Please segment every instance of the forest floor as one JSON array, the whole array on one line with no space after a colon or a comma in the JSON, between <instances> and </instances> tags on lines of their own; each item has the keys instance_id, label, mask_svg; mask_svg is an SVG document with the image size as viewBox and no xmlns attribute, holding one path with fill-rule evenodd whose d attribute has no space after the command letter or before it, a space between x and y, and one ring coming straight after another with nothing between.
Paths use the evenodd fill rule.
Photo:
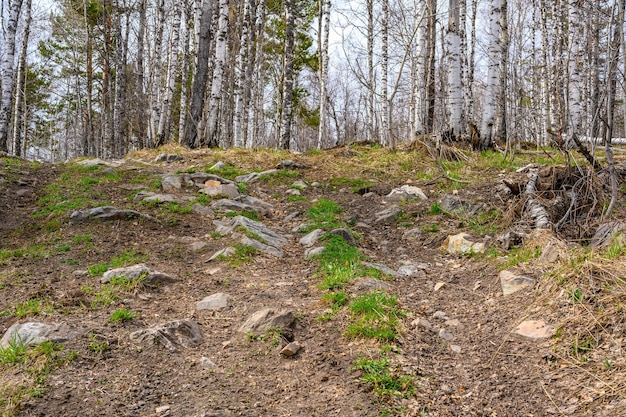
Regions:
<instances>
[{"instance_id":1,"label":"forest floor","mask_svg":"<svg viewBox=\"0 0 626 417\"><path fill-rule=\"evenodd\" d=\"M6 337L0 351L0 412L6 416L626 416L626 368L624 323L626 243L617 238L596 250L586 247L598 224L625 219L623 189L612 218L602 222L596 214L572 222L560 233L533 231L523 209L527 198L503 187L503 181L526 181L528 174L519 168L555 169L566 161L556 150L526 152L506 161L499 153L468 154L467 161L443 163L448 179L421 149L394 152L374 147L354 146L304 154L270 151L164 149L136 152L124 160L39 164L8 157L0 158L0 336L17 324L32 323L30 329L53 329L30 344L27 336ZM212 197L198 192L207 178L197 174L214 174L225 180L206 187L224 186L239 175L268 170L256 179L234 183L238 194L258 198L236 213L214 203L234 190L230 187ZM240 225L231 234L219 228L239 217L253 218L282 242L254 250L242 242L246 237L267 244L258 234ZM104 271L143 263L167 278L152 286L146 281L147 273L100 282ZM110 221L77 216L78 211L104 206L131 211ZM476 245L460 254L448 248L449 236L464 232ZM242 327L257 311L281 315L269 325L255 329ZM501 282L504 269L528 286L504 296ZM390 191L404 185L420 187L427 199L411 196L389 197ZM225 305L206 310L198 309L198 302L213 294L224 294ZM316 228L346 230L306 242L299 241ZM513 229L522 238L503 247L497 238ZM166 188L173 201L141 201ZM543 334L520 335L519 325L528 322ZM154 160L159 152L183 157L172 162ZM145 332L157 325L175 326L160 333ZM215 253L230 246L233 252L210 260ZM326 247L322 254L309 256L310 247Z\"/></svg>"}]
</instances>

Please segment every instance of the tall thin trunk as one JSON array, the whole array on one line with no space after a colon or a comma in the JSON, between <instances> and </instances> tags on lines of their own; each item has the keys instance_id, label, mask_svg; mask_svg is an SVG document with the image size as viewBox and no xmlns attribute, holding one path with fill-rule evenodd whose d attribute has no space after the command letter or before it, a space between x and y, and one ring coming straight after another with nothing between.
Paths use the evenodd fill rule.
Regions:
<instances>
[{"instance_id":1,"label":"tall thin trunk","mask_svg":"<svg viewBox=\"0 0 626 417\"><path fill-rule=\"evenodd\" d=\"M103 8L104 28L104 49L102 69L102 94L101 129L102 133L101 146L101 155L108 159L112 157L113 151L112 110L111 83L111 62L112 54L111 52L112 40L111 32L112 28L111 9L112 10L111 0L106 0Z\"/></svg>"},{"instance_id":2,"label":"tall thin trunk","mask_svg":"<svg viewBox=\"0 0 626 417\"><path fill-rule=\"evenodd\" d=\"M0 68L2 72L0 80L2 89L0 104L0 151L8 152L9 128L11 116L12 101L14 90L14 58L16 46L15 42L17 26L22 4L22 0L13 0L10 4L9 17L5 29L5 34L4 38L5 42L4 55Z\"/></svg>"},{"instance_id":3,"label":"tall thin trunk","mask_svg":"<svg viewBox=\"0 0 626 417\"><path fill-rule=\"evenodd\" d=\"M499 82L497 99L496 126L494 140L500 143L508 143L507 126L507 110L508 104L507 100L508 96L507 91L508 67L509 38L508 33L508 5L507 0L501 0L500 28L500 38L499 42L500 50L500 57L498 71Z\"/></svg>"},{"instance_id":4,"label":"tall thin trunk","mask_svg":"<svg viewBox=\"0 0 626 417\"><path fill-rule=\"evenodd\" d=\"M189 86L191 68L191 57L189 49L190 39L190 28L189 21L191 14L191 2L186 0L185 3L184 11L186 19L183 23L182 29L184 34L181 37L181 42L183 58L182 69L181 95L180 100L180 108L178 126L178 143L184 143L185 125L188 110Z\"/></svg>"},{"instance_id":5,"label":"tall thin trunk","mask_svg":"<svg viewBox=\"0 0 626 417\"><path fill-rule=\"evenodd\" d=\"M427 0L428 13L427 28L427 61L426 84L426 112L425 133L432 133L434 126L434 115L436 95L435 94L436 87L435 68L436 56L437 4L437 0Z\"/></svg>"},{"instance_id":6,"label":"tall thin trunk","mask_svg":"<svg viewBox=\"0 0 626 417\"><path fill-rule=\"evenodd\" d=\"M228 50L228 29L229 7L229 0L219 0L219 7L218 32L217 30L213 77L211 87L211 92L209 100L208 119L208 135L206 145L210 147L218 146L219 142L219 116L221 107L223 91L222 91L225 67Z\"/></svg>"},{"instance_id":7,"label":"tall thin trunk","mask_svg":"<svg viewBox=\"0 0 626 417\"><path fill-rule=\"evenodd\" d=\"M328 51L330 19L330 10L331 4L329 0L319 0L320 13L319 18L323 25L319 39L320 49L319 57L320 61L319 77L320 87L320 95L319 118L317 148L321 149L326 145L327 123L327 105L328 101L327 92L329 51Z\"/></svg>"},{"instance_id":8,"label":"tall thin trunk","mask_svg":"<svg viewBox=\"0 0 626 417\"><path fill-rule=\"evenodd\" d=\"M581 122L581 79L580 64L582 60L580 49L579 35L581 29L581 22L580 7L577 2L573 2L568 5L569 41L568 51L569 55L568 60L567 95L568 123L569 129L568 140L575 134L580 134Z\"/></svg>"},{"instance_id":9,"label":"tall thin trunk","mask_svg":"<svg viewBox=\"0 0 626 417\"><path fill-rule=\"evenodd\" d=\"M283 64L283 91L282 110L280 124L279 148L290 149L293 107L294 68L295 9L294 0L284 0L285 18L285 42Z\"/></svg>"},{"instance_id":10,"label":"tall thin trunk","mask_svg":"<svg viewBox=\"0 0 626 417\"><path fill-rule=\"evenodd\" d=\"M375 94L374 65L374 0L367 0L366 4L367 6L367 47L368 73L367 77L368 87L366 102L367 102L367 135L366 140L370 142L374 141L376 128L375 105Z\"/></svg>"},{"instance_id":11,"label":"tall thin trunk","mask_svg":"<svg viewBox=\"0 0 626 417\"><path fill-rule=\"evenodd\" d=\"M201 141L198 133L202 131L201 126L200 127L204 105L204 96L208 75L208 68L210 49L212 37L211 31L212 9L212 0L204 0L202 4L197 49L197 60L195 74L193 80L191 94L191 102L188 119L186 123L185 145L189 147L196 147L201 146Z\"/></svg>"},{"instance_id":12,"label":"tall thin trunk","mask_svg":"<svg viewBox=\"0 0 626 417\"><path fill-rule=\"evenodd\" d=\"M154 49L151 55L149 83L148 89L149 99L149 103L151 110L149 121L149 137L151 148L157 145L158 126L160 118L161 81L161 76L162 60L161 62L163 37L165 18L165 7L164 0L157 0L156 7L156 14L154 23L155 27Z\"/></svg>"},{"instance_id":13,"label":"tall thin trunk","mask_svg":"<svg viewBox=\"0 0 626 417\"><path fill-rule=\"evenodd\" d=\"M429 45L429 29L430 9L428 5L429 0L419 0L417 3L417 24L416 40L417 50L414 67L413 84L415 89L414 96L414 134L418 135L427 134L428 130L428 100L429 54L431 49Z\"/></svg>"},{"instance_id":14,"label":"tall thin trunk","mask_svg":"<svg viewBox=\"0 0 626 417\"><path fill-rule=\"evenodd\" d=\"M461 56L465 53L461 49L461 38L460 33L461 25L459 0L450 0L449 3L449 15L448 26L446 36L446 41L448 61L447 71L448 81L448 100L447 104L448 124L449 133L454 136L458 136L465 131L463 112L463 69ZM466 0L460 0L462 3Z\"/></svg>"},{"instance_id":15,"label":"tall thin trunk","mask_svg":"<svg viewBox=\"0 0 626 417\"><path fill-rule=\"evenodd\" d=\"M146 7L147 0L138 0L139 10L139 25L137 33L137 91L137 107L138 129L139 143L141 148L146 148L149 144L147 136L146 118L147 114L146 109L145 85L144 76L145 71L144 66L144 37L147 25Z\"/></svg>"},{"instance_id":16,"label":"tall thin trunk","mask_svg":"<svg viewBox=\"0 0 626 417\"><path fill-rule=\"evenodd\" d=\"M28 45L30 34L30 28L32 19L31 10L31 0L26 0L24 8L24 29L18 67L15 106L15 112L13 127L13 145L12 150L14 155L21 156L22 144L21 140L23 123L23 116L25 112L25 86L27 66L26 58L28 51Z\"/></svg>"},{"instance_id":17,"label":"tall thin trunk","mask_svg":"<svg viewBox=\"0 0 626 417\"><path fill-rule=\"evenodd\" d=\"M249 147L255 147L265 138L264 117L264 75L265 61L263 45L264 41L265 21L265 16L266 12L265 1L259 1L257 6L255 26L256 40L254 52L254 78L252 81L252 88L250 101L249 116L250 123L249 128L249 139L245 146Z\"/></svg>"},{"instance_id":18,"label":"tall thin trunk","mask_svg":"<svg viewBox=\"0 0 626 417\"><path fill-rule=\"evenodd\" d=\"M500 72L501 56L502 50L500 45L501 31L502 0L491 0L489 22L488 51L488 72L484 97L482 120L480 132L481 136L481 148L487 148L491 147L495 138L496 119L498 107L500 82Z\"/></svg>"},{"instance_id":19,"label":"tall thin trunk","mask_svg":"<svg viewBox=\"0 0 626 417\"><path fill-rule=\"evenodd\" d=\"M247 69L249 65L248 57L251 20L251 0L245 0L241 26L241 35L239 52L237 56L237 61L235 67L235 89L234 93L235 99L235 107L233 121L234 147L242 147L244 144L244 132L243 127L246 81Z\"/></svg>"},{"instance_id":20,"label":"tall thin trunk","mask_svg":"<svg viewBox=\"0 0 626 417\"><path fill-rule=\"evenodd\" d=\"M127 52L126 44L127 37L122 34L122 20L123 16L122 11L126 7L120 7L119 2L116 2L115 25L115 44L116 48L115 57L115 100L113 104L113 157L122 157L126 150L126 117L127 111L125 103L126 81L126 60ZM128 34L129 19L127 17L126 22L126 29L125 33Z\"/></svg>"},{"instance_id":21,"label":"tall thin trunk","mask_svg":"<svg viewBox=\"0 0 626 417\"><path fill-rule=\"evenodd\" d=\"M390 109L388 86L389 58L389 44L388 40L389 36L389 0L382 0L382 13L381 30L382 34L381 47L381 92L380 96L381 102L381 130L380 141L381 145L386 146L390 144L390 119L389 115Z\"/></svg>"}]
</instances>

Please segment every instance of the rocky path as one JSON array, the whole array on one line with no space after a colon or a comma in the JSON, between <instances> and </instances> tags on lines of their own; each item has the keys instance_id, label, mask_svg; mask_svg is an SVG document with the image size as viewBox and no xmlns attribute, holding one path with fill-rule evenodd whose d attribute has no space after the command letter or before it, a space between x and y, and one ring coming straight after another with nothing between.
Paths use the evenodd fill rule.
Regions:
<instances>
[{"instance_id":1,"label":"rocky path","mask_svg":"<svg viewBox=\"0 0 626 417\"><path fill-rule=\"evenodd\" d=\"M442 247L444 237L458 234L452 227L430 236L418 225L398 228L400 215L433 203L413 186L362 195L346 190L330 191L306 177L273 187L258 179L279 172L272 170L237 178L235 182L210 174L175 174L172 168L162 175L161 190L146 191L138 187L131 203L127 198L133 183L117 183L105 189L113 205L74 210L62 226L64 237L92 236L91 244L35 261L3 264L0 274L15 274L18 268L31 278L5 287L0 294L8 312L17 301L39 297L55 306L50 312L19 318L11 314L0 317L4 346L19 331L23 341L55 340L64 343L65 350L78 352L75 359L50 373L43 396L30 396L18 415L31 416L65 415L174 416L514 416L577 415L576 401L552 383L558 379L549 358L556 317L544 317L542 294L532 289L533 278L507 277L517 291L503 295L502 278L491 264L458 255L461 247L482 250L480 240L469 241L460 236L457 247ZM377 355L379 343L344 337L349 312L341 311L329 321L319 319L329 310L318 287L317 262L310 255L321 243L299 231L307 205L322 197L337 200L358 235L356 245L375 267L391 273L392 277L379 283L366 276L347 287L351 295L378 289L397 296L405 315L402 335L386 355L397 370L413 377L417 389L407 398L380 399L354 366L355 359ZM93 276L86 267L126 251L144 254L131 268L111 269L103 275ZM109 305L99 305L97 297L117 279L140 279L143 284L120 293ZM190 213L175 216L158 211L161 204L192 202L197 193L222 197L205 204L190 205ZM259 252L248 262L235 266L227 261L240 246L253 247ZM132 311L136 318L122 324L110 323L112 311L122 308ZM4 222L2 233L5 247L17 225ZM4 198L3 216L15 209L18 199ZM27 183L40 175L22 172L17 176ZM255 213L256 220L228 214ZM79 266L63 261L84 256ZM289 201L288 195L302 195L306 199ZM32 211L36 199L23 203ZM242 194L235 183L248 184ZM349 241L352 233L336 232ZM100 169L130 169L111 165ZM18 191L7 187L5 197ZM519 325L528 321L531 332ZM28 190L38 192L33 182Z\"/></svg>"}]
</instances>

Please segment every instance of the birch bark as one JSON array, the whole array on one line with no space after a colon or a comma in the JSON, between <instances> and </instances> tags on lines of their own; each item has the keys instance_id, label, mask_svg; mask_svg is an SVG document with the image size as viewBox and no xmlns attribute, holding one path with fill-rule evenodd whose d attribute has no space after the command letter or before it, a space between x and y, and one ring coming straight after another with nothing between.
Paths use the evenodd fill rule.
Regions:
<instances>
[{"instance_id":1,"label":"birch bark","mask_svg":"<svg viewBox=\"0 0 626 417\"><path fill-rule=\"evenodd\" d=\"M279 135L279 148L290 149L293 107L294 68L294 43L295 29L294 0L284 0L285 16L285 42L283 64L283 72L284 76L283 83L283 91L282 108Z\"/></svg>"},{"instance_id":2,"label":"birch bark","mask_svg":"<svg viewBox=\"0 0 626 417\"><path fill-rule=\"evenodd\" d=\"M28 43L30 35L30 28L32 19L31 8L31 0L26 0L24 7L24 32L23 32L21 49L19 57L18 70L16 78L17 82L15 98L14 113L15 113L13 125L13 140L12 153L17 156L22 156L22 137L23 117L25 110L25 87L27 64L26 59L28 51ZM25 136L28 129L23 129ZM23 141L26 142L26 136Z\"/></svg>"},{"instance_id":3,"label":"birch bark","mask_svg":"<svg viewBox=\"0 0 626 417\"><path fill-rule=\"evenodd\" d=\"M448 128L449 132L452 136L457 137L464 132L463 107L464 102L463 95L463 84L462 75L463 73L460 28L460 9L459 0L449 0L449 18L446 39L448 58L447 78L448 94L447 110L448 116ZM464 0L460 0L463 4Z\"/></svg>"},{"instance_id":4,"label":"birch bark","mask_svg":"<svg viewBox=\"0 0 626 417\"><path fill-rule=\"evenodd\" d=\"M235 89L234 93L235 99L235 105L233 121L233 134L234 138L233 147L244 147L244 133L243 129L244 107L245 100L244 95L246 80L247 68L249 64L248 60L250 23L251 19L251 0L245 0L244 5L241 32L240 46L235 67Z\"/></svg>"},{"instance_id":5,"label":"birch bark","mask_svg":"<svg viewBox=\"0 0 626 417\"><path fill-rule=\"evenodd\" d=\"M229 7L229 0L219 0L219 6L218 29L216 37L216 41L214 67L209 105L208 126L207 140L205 144L209 147L214 147L219 145L219 118L225 65L228 49L228 29Z\"/></svg>"}]
</instances>

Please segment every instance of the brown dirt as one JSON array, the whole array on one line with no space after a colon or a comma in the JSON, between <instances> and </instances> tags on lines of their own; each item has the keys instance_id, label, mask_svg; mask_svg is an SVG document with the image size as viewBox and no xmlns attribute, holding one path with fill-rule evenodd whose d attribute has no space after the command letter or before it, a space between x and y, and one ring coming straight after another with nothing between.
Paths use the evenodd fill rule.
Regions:
<instances>
[{"instance_id":1,"label":"brown dirt","mask_svg":"<svg viewBox=\"0 0 626 417\"><path fill-rule=\"evenodd\" d=\"M564 366L562 361L554 360L555 339L535 343L512 335L512 330L524 319L543 319L557 324L568 314L567 307L559 309L538 287L502 298L496 269L490 261L446 255L439 247L447 235L469 230L466 225L448 216L426 216L432 201L403 204L405 222L360 231L359 250L373 261L397 268L407 261L429 265L421 275L391 279L389 292L398 295L401 307L408 311L400 341L392 346L389 355L395 368L415 376L415 396L380 400L353 365L356 358L375 354L381 346L370 341L348 339L343 335L348 319L345 310L326 323L317 319L329 307L321 301L323 292L317 288L316 262L304 260L298 234L290 230L304 221L302 217L284 221L289 212L305 210L315 198L327 197L343 205L347 219L372 224L372 215L383 207L381 195L361 195L324 186L305 190L306 202L289 203L283 196L288 184L259 183L248 187L247 193L266 199L277 207L272 218L262 220L268 227L293 235L282 259L257 255L252 262L233 269L227 262L207 263L209 256L228 245L230 239L212 237L214 219L193 214L171 214L133 203L119 184L97 184L96 191L119 207L133 208L160 218L161 222L130 221L70 223L66 215L56 233L63 242L71 242L73 236L92 234L94 244L77 243L65 252L52 251L48 256L14 259L0 266L4 286L0 291L0 326L0 335L15 322L34 321L54 322L91 329L91 336L64 343L64 351L77 351L77 358L53 370L47 378L44 393L21 404L18 416L157 416L157 407L170 405L162 416L370 416L382 415L422 416L471 416L624 415L626 408L617 395L597 394L590 401L579 394L592 385L599 392L604 387L575 366ZM4 167L5 184L0 186L0 249L13 249L46 242L45 219L32 220L43 185L57 179L65 167L44 165L16 170ZM93 297L87 288L100 289L98 277L73 275L74 271L110 259L126 249L144 253L151 268L177 277L182 281L156 290L143 289L121 297L109 306L92 308ZM266 307L292 310L298 318L293 337L305 347L293 358L284 358L269 340L252 340L236 330L251 313ZM132 331L176 319L195 319L204 335L201 344L172 353L159 344L133 344L128 337ZM426 317L432 324L443 325L432 315L438 310L461 323L456 327L446 327L456 336L452 342L411 324L417 317ZM195 312L195 302L218 291L232 295L231 307L218 313ZM36 296L52 304L52 312L17 318L12 307ZM484 201L505 211L506 201L494 198L494 185L460 189L459 196ZM138 318L124 325L109 324L111 313L122 306L138 314ZM402 239L406 229L437 224L439 230L415 239ZM169 172L202 162L205 155L195 154L182 163L149 168ZM318 168L302 171L301 180L323 182L331 175ZM201 253L192 252L183 237L197 237L209 244ZM18 377L20 367L1 367L0 385ZM89 346L95 341L109 344L106 352L94 352ZM420 184L429 197L440 194L435 185ZM204 356L216 364L213 370L200 365ZM446 282L443 288L434 292L436 282ZM455 353L450 345L459 346L461 353ZM541 278L541 271L534 271L535 278Z\"/></svg>"}]
</instances>

